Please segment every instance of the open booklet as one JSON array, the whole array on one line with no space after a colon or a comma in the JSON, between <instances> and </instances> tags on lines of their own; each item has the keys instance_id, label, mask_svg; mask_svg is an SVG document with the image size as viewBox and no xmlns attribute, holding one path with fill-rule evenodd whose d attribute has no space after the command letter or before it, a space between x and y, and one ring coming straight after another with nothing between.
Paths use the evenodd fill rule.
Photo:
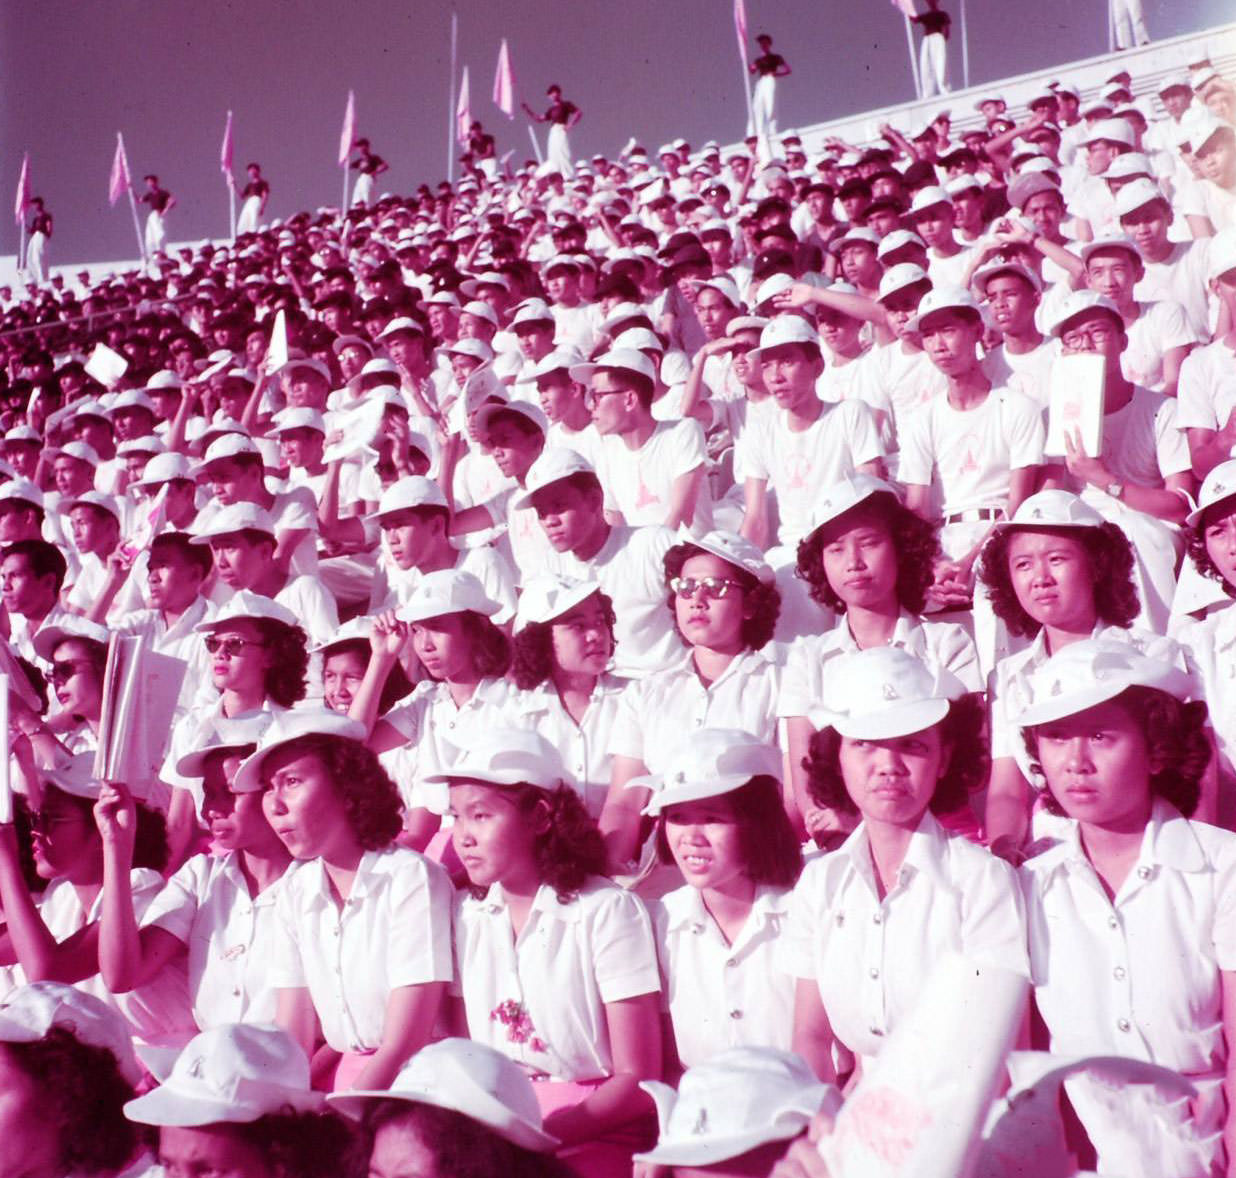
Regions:
<instances>
[{"instance_id":1,"label":"open booklet","mask_svg":"<svg viewBox=\"0 0 1236 1178\"><path fill-rule=\"evenodd\" d=\"M1044 449L1046 456L1061 457L1067 455L1065 437L1079 433L1084 453L1090 457L1101 457L1105 405L1104 390L1105 358L1094 353L1060 354L1053 361L1050 375L1047 437Z\"/></svg>"}]
</instances>

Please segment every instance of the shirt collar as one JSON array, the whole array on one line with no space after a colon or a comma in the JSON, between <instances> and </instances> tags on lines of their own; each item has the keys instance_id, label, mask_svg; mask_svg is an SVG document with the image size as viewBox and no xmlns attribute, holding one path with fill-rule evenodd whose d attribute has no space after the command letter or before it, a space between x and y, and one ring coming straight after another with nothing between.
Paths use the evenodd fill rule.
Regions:
<instances>
[{"instance_id":1,"label":"shirt collar","mask_svg":"<svg viewBox=\"0 0 1236 1178\"><path fill-rule=\"evenodd\" d=\"M951 890L953 885L945 868L948 851L949 836L930 812L926 810L910 839L910 843L898 873L898 886L910 882L919 872L932 884ZM838 854L848 854L853 868L877 895L874 866L865 821L856 829L839 850Z\"/></svg>"}]
</instances>

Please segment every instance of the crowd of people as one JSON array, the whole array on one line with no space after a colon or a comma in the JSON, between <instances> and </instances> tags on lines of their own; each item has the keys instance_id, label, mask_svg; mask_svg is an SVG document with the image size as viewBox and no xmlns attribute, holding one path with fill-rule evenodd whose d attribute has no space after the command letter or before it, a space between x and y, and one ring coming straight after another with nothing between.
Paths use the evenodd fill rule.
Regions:
<instances>
[{"instance_id":1,"label":"crowd of people","mask_svg":"<svg viewBox=\"0 0 1236 1178\"><path fill-rule=\"evenodd\" d=\"M1031 1001L1018 1043L1077 1057L1124 1056L1174 1072L1191 1094L1073 1076L1061 1112L1078 1165L1107 1175L1228 1174L1236 1156L1236 712L1228 710L1236 681L1236 89L1201 61L1147 93L1124 73L1087 98L1060 82L1013 111L994 93L978 103L987 126L955 137L948 115L872 146L762 136L729 150L677 142L580 162L565 154L578 109L551 87L554 158L509 172L478 124L464 180L400 196L374 191L387 164L358 139L355 204L264 222L271 190L255 164L236 242L152 252L148 267L77 287L61 278L0 294L0 570L12 806L0 824L0 1150L0 1175L244 1175L778 1175L824 1174L815 1144L947 956L1027 978ZM156 657L166 724L143 733L159 769L114 780L97 768L123 714L149 721L152 694L115 671L125 637ZM1098 402L1069 417L1054 400L1067 359L1092 356ZM153 236L173 200L149 175Z\"/></svg>"}]
</instances>

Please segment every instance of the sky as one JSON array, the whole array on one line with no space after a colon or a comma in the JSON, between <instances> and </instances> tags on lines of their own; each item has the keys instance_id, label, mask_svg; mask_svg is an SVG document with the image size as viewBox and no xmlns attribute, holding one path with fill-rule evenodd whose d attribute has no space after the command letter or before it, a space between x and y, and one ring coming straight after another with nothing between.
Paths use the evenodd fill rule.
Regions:
<instances>
[{"instance_id":1,"label":"sky","mask_svg":"<svg viewBox=\"0 0 1236 1178\"><path fill-rule=\"evenodd\" d=\"M180 202L168 220L173 241L227 235L229 206L217 159L227 110L234 111L237 177L248 160L259 160L272 186L270 217L339 202L342 193L337 151L347 91L356 92L358 130L392 166L379 189L406 192L446 176L451 6L422 0L246 0L86 0L41 0L34 4L0 2L0 197L10 210L23 152L30 152L33 187L55 216L52 264L134 257L137 248L127 201L108 207L107 184L117 131L123 131L134 179L155 171ZM744 131L745 105L730 0L458 0L458 65L470 68L472 111L497 136L499 153L515 148L519 161L532 153L525 118L508 121L489 99L500 40L508 38L520 98L543 110L545 88L556 81L585 114L571 138L576 154L616 154L633 134L651 150L680 134L693 143L734 141ZM766 30L794 72L778 89L778 124L786 129L913 98L902 17L887 0L746 0L750 37ZM974 84L1106 51L1106 5L1100 0L967 0L971 79ZM1143 0L1152 36L1166 37L1217 25L1233 17L1233 0ZM0 254L17 252L17 230L8 212L0 220ZM961 0L943 0L956 24ZM960 75L960 48L953 42L953 71Z\"/></svg>"}]
</instances>

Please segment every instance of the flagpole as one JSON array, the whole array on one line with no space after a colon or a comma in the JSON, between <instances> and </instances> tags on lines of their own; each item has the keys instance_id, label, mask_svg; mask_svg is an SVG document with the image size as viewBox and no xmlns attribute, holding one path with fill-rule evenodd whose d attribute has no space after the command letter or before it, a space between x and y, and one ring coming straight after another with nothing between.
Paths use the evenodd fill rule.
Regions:
<instances>
[{"instance_id":1,"label":"flagpole","mask_svg":"<svg viewBox=\"0 0 1236 1178\"><path fill-rule=\"evenodd\" d=\"M967 14L966 0L960 0L960 18L962 38L963 72L963 86L968 89L970 85Z\"/></svg>"},{"instance_id":2,"label":"flagpole","mask_svg":"<svg viewBox=\"0 0 1236 1178\"><path fill-rule=\"evenodd\" d=\"M450 60L450 80L448 110L447 169L447 182L453 182L453 169L455 149L456 92L455 88L457 60L457 14L452 10L451 19Z\"/></svg>"},{"instance_id":3,"label":"flagpole","mask_svg":"<svg viewBox=\"0 0 1236 1178\"><path fill-rule=\"evenodd\" d=\"M229 181L227 185L229 196L229 214L230 236L233 242L235 241L237 230L236 203L235 181L229 177Z\"/></svg>"},{"instance_id":4,"label":"flagpole","mask_svg":"<svg viewBox=\"0 0 1236 1178\"><path fill-rule=\"evenodd\" d=\"M916 99L922 99L922 88L919 74L917 57L916 57L910 17L907 13L904 18L907 45L915 91Z\"/></svg>"},{"instance_id":5,"label":"flagpole","mask_svg":"<svg viewBox=\"0 0 1236 1178\"><path fill-rule=\"evenodd\" d=\"M24 212L19 222L20 228L18 264L18 272L24 272L26 262L27 234Z\"/></svg>"},{"instance_id":6,"label":"flagpole","mask_svg":"<svg viewBox=\"0 0 1236 1178\"><path fill-rule=\"evenodd\" d=\"M147 260L144 236L141 229L136 199L131 183L128 187L128 193L135 231L139 246L139 254L144 264Z\"/></svg>"},{"instance_id":7,"label":"flagpole","mask_svg":"<svg viewBox=\"0 0 1236 1178\"><path fill-rule=\"evenodd\" d=\"M539 144L533 128L530 124L527 128L538 164L543 163L543 157Z\"/></svg>"},{"instance_id":8,"label":"flagpole","mask_svg":"<svg viewBox=\"0 0 1236 1178\"><path fill-rule=\"evenodd\" d=\"M342 182L341 215L341 220L345 220L348 212L348 208L350 169L348 162L346 159L343 165Z\"/></svg>"}]
</instances>

